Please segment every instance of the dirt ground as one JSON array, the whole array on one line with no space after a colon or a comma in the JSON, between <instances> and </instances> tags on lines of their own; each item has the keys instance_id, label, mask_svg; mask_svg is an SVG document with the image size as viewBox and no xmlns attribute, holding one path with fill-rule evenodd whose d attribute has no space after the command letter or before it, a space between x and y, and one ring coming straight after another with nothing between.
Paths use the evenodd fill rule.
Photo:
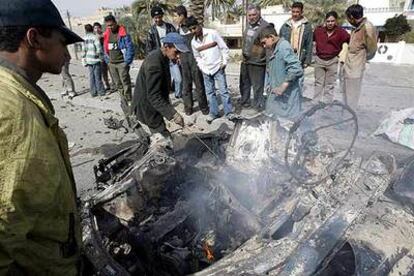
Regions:
<instances>
[{"instance_id":1,"label":"dirt ground","mask_svg":"<svg viewBox=\"0 0 414 276\"><path fill-rule=\"evenodd\" d=\"M125 129L111 130L104 125L104 118L110 118L123 119L118 96L115 92L107 96L93 98L89 95L87 70L78 61L72 61L70 69L79 95L72 100L59 96L62 89L62 82L61 77L47 74L39 81L39 85L47 92L55 107L57 116L68 137L72 164L79 192L82 197L94 188L94 176L93 167L99 160L112 151L119 145L133 141L137 137L132 133L125 133ZM381 151L394 154L398 162L402 162L414 154L413 150L392 143L381 137L372 137L371 135L379 125L385 115L391 111L414 106L414 80L410 66L382 64L368 64L363 85L363 89L358 116L360 130L354 149L356 154L367 156L374 151ZM207 133L216 129L225 124L232 128L233 124L222 118L215 121L210 125L205 123L204 116L199 112L190 116L184 116L186 123L192 131ZM239 64L234 63L228 65L227 72L228 83L235 105L239 96ZM310 67L306 72L304 97L311 97L313 92L313 71ZM141 62L135 61L131 69L131 77L134 84ZM171 97L173 103L179 111L183 112L183 106L181 101ZM311 107L310 101L305 101L304 106L305 110ZM241 115L249 115L250 110L243 110ZM174 130L178 126L170 125L170 129ZM337 92L337 98L341 100L341 95ZM236 106L236 111L241 109Z\"/></svg>"}]
</instances>

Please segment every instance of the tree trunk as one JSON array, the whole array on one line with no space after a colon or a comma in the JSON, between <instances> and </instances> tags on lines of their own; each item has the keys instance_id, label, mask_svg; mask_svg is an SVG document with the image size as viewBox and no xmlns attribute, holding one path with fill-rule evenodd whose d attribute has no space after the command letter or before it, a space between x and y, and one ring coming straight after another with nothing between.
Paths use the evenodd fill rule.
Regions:
<instances>
[{"instance_id":1,"label":"tree trunk","mask_svg":"<svg viewBox=\"0 0 414 276\"><path fill-rule=\"evenodd\" d=\"M204 21L204 9L205 11L204 1L196 0L192 0L190 4L190 7L192 15L196 18L199 23L199 24L203 25Z\"/></svg>"}]
</instances>

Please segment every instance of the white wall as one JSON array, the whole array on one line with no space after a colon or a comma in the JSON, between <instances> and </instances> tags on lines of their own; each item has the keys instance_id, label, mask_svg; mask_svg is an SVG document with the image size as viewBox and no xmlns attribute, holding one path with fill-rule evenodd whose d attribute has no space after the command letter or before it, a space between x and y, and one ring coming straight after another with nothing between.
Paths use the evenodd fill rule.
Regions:
<instances>
[{"instance_id":1,"label":"white wall","mask_svg":"<svg viewBox=\"0 0 414 276\"><path fill-rule=\"evenodd\" d=\"M361 5L365 8L385 8L389 7L389 0L360 0L359 3Z\"/></svg>"},{"instance_id":2,"label":"white wall","mask_svg":"<svg viewBox=\"0 0 414 276\"><path fill-rule=\"evenodd\" d=\"M403 41L396 43L378 43L378 50L374 58L369 62L377 63L381 63L404 64L410 64L414 65L414 44L408 44Z\"/></svg>"}]
</instances>

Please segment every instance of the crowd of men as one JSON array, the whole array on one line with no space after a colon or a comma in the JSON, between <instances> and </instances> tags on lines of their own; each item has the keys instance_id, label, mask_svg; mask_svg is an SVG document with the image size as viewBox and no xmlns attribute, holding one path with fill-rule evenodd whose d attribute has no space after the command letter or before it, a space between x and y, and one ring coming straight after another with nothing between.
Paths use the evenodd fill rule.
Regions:
<instances>
[{"instance_id":1,"label":"crowd of men","mask_svg":"<svg viewBox=\"0 0 414 276\"><path fill-rule=\"evenodd\" d=\"M175 96L183 98L185 115L194 113L194 98L209 123L220 116L216 90L217 83L225 117L233 120L233 104L227 86L225 70L229 60L229 50L224 40L217 31L203 27L194 17L188 17L184 6L177 7L173 16L177 29L163 20L163 10L156 6L150 11L155 23L148 32L147 46L148 52L137 77L135 89L132 94L129 68L134 56L134 47L125 27L119 25L113 16L105 17L105 32L99 23L85 26L86 35L84 40L67 28L54 4L49 0L3 0L0 6L0 245L0 275L77 275L81 272L80 251L82 245L74 179L69 157L67 140L58 123L52 103L44 91L36 84L44 73L60 74L63 70L67 88L64 93L75 93L68 66L70 58L67 45L84 41L83 64L88 67L90 78L90 91L92 96L104 95L109 87L108 70L124 104L140 123L147 125L151 132L169 136L164 118L184 127L183 116L170 104L169 95L173 83ZM295 118L301 111L301 99L303 87L304 69L312 63L312 43L316 43L315 72L315 101L332 101L337 65L344 63L345 102L353 108L357 108L366 61L376 53L376 29L363 16L363 8L359 5L351 5L345 13L349 23L355 27L350 35L337 25L337 12L328 12L325 24L312 31L310 23L303 15L303 3L296 2L291 6L292 16L277 33L273 25L262 19L259 6L252 5L247 8L248 25L244 33L243 54L240 77L241 104L246 108L264 109L269 116ZM338 57L348 45L348 52L345 58ZM193 82L195 86L195 95L193 99ZM250 96L253 90L253 102Z\"/></svg>"},{"instance_id":2,"label":"crowd of men","mask_svg":"<svg viewBox=\"0 0 414 276\"><path fill-rule=\"evenodd\" d=\"M192 16L188 17L185 6L177 6L173 12L173 24L164 21L164 12L161 7L155 6L150 10L153 23L148 32L146 42L146 60L139 73L135 90L132 97L129 73L129 66L133 59L134 47L125 27L118 25L115 18L110 15L105 18L106 31L102 34L100 23L85 26L84 63L89 69L91 96L104 95L109 86L107 73L103 70L104 66L108 66L113 80L125 106L130 105L128 113L134 114L139 121L154 132L167 134L163 118L183 122L182 115L170 106L168 94L171 89L177 99L182 98L184 105L184 113L189 116L194 112L194 99L198 102L199 109L206 117L208 124L221 116L219 108L216 89L220 95L224 116L230 120L234 119L232 100L228 89L225 70L229 59L229 49L220 34L212 29L205 28ZM304 15L304 5L300 2L294 2L291 7L291 16L281 27L278 34L273 25L262 18L260 6L251 4L247 8L246 12L248 23L243 35L242 56L239 81L240 95L240 105L244 108L253 108L259 112L264 111L270 116L295 118L301 113L301 100L304 88L304 69L313 65L315 84L313 102L333 102L337 72L341 73L344 91L343 99L352 109L357 109L365 64L376 52L376 31L372 24L363 17L363 7L357 4L350 6L346 11L346 17L351 25L355 27L351 34L338 25L338 13L334 11L327 12L324 24L313 29L311 24ZM157 68L163 73L155 83L150 80L156 74L148 70L154 70L154 52L158 52L168 64L168 68ZM164 52L169 46L176 49L177 55L171 58ZM158 104L168 106L168 114ZM63 73L68 69L65 64ZM106 80L104 87L102 79ZM193 83L195 87L193 96Z\"/></svg>"}]
</instances>

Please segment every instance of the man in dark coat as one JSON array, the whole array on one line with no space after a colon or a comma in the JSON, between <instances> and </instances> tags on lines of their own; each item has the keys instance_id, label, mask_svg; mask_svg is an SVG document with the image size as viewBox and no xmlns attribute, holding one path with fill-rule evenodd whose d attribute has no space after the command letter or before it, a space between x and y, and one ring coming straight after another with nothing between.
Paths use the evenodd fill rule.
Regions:
<instances>
[{"instance_id":1,"label":"man in dark coat","mask_svg":"<svg viewBox=\"0 0 414 276\"><path fill-rule=\"evenodd\" d=\"M184 53L180 55L180 64L182 72L183 86L183 101L185 114L189 116L193 113L194 102L193 97L193 81L195 86L195 97L198 102L199 108L204 115L209 114L209 109L205 91L203 75L198 67L193 54L191 51L191 42L193 35L186 25L187 15L187 9L182 5L176 7L173 14L173 18L178 27L177 32L185 38L190 51L189 53Z\"/></svg>"},{"instance_id":2,"label":"man in dark coat","mask_svg":"<svg viewBox=\"0 0 414 276\"><path fill-rule=\"evenodd\" d=\"M168 33L172 32L176 32L175 27L171 24L163 20L164 13L161 7L155 5L151 10L151 16L154 22L149 31L147 35L146 44L146 53L148 54L152 51L160 48L163 44L163 40Z\"/></svg>"},{"instance_id":3,"label":"man in dark coat","mask_svg":"<svg viewBox=\"0 0 414 276\"><path fill-rule=\"evenodd\" d=\"M168 120L172 120L177 124L183 127L185 122L182 117L175 109L170 102L169 98L170 84L169 62L179 59L179 53L186 52L190 52L183 37L176 33L169 33L165 36L162 47L153 51L146 57L140 69L136 82L132 106L133 111L139 121L144 124L150 129L151 133L159 133L165 136L169 136L170 134L165 125L164 118Z\"/></svg>"}]
</instances>

